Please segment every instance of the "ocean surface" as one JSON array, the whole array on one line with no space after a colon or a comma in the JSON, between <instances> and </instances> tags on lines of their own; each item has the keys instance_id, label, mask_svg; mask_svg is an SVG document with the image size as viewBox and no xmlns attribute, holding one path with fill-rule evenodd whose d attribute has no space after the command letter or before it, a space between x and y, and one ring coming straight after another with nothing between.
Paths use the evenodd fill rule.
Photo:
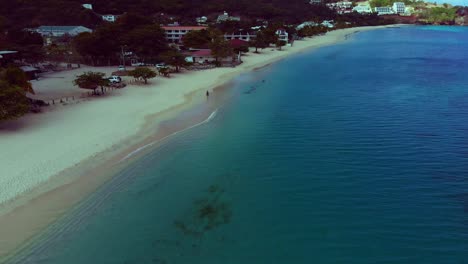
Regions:
<instances>
[{"instance_id":1,"label":"ocean surface","mask_svg":"<svg viewBox=\"0 0 468 264\"><path fill-rule=\"evenodd\" d=\"M56 223L35 242L12 259L10 263L45 263L49 264L116 263L129 264L152 263L168 264L311 263L468 263L468 27L405 27L362 32L354 35L346 42L293 56L263 69L239 76L228 91L230 99L213 114L210 121L174 136L134 161L111 181Z\"/></svg>"}]
</instances>

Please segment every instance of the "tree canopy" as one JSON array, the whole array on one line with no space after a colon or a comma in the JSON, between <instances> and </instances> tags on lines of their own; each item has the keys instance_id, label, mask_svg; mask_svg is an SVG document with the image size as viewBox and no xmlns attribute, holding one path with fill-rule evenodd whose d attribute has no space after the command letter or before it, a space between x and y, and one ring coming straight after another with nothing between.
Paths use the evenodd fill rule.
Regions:
<instances>
[{"instance_id":1,"label":"tree canopy","mask_svg":"<svg viewBox=\"0 0 468 264\"><path fill-rule=\"evenodd\" d=\"M89 71L84 73L80 75L74 80L74 84L81 88L85 89L89 89L93 90L94 93L96 93L96 89L100 86L103 92L103 86L108 85L108 80L104 79L105 74L100 72L93 72Z\"/></svg>"},{"instance_id":2,"label":"tree canopy","mask_svg":"<svg viewBox=\"0 0 468 264\"><path fill-rule=\"evenodd\" d=\"M205 29L201 29L203 30L197 30L191 31L184 35L182 40L185 47L190 48L207 48L212 39L209 31Z\"/></svg>"},{"instance_id":3,"label":"tree canopy","mask_svg":"<svg viewBox=\"0 0 468 264\"><path fill-rule=\"evenodd\" d=\"M20 117L29 112L30 108L30 100L27 98L26 93L29 92L33 93L31 86L25 74L20 68L10 67L6 69L0 69L0 121L15 119Z\"/></svg>"},{"instance_id":4,"label":"tree canopy","mask_svg":"<svg viewBox=\"0 0 468 264\"><path fill-rule=\"evenodd\" d=\"M176 67L176 72L179 72L180 68L186 64L185 57L185 56L176 49L171 49L169 50L168 50L161 55L161 57L166 64Z\"/></svg>"},{"instance_id":5,"label":"tree canopy","mask_svg":"<svg viewBox=\"0 0 468 264\"><path fill-rule=\"evenodd\" d=\"M153 78L157 76L157 73L149 68L145 67L139 67L129 72L130 76L131 76L138 79L139 78L143 79L146 85L148 79Z\"/></svg>"}]
</instances>

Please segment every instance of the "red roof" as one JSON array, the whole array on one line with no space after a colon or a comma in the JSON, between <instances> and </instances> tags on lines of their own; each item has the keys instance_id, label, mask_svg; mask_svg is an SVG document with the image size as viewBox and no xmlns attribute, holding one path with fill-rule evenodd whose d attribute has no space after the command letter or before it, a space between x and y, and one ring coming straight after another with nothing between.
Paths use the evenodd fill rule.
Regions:
<instances>
[{"instance_id":1,"label":"red roof","mask_svg":"<svg viewBox=\"0 0 468 264\"><path fill-rule=\"evenodd\" d=\"M194 57L211 57L211 50L209 49L205 49L207 50L200 50L196 51L191 54Z\"/></svg>"},{"instance_id":2,"label":"red roof","mask_svg":"<svg viewBox=\"0 0 468 264\"><path fill-rule=\"evenodd\" d=\"M208 27L200 26L163 26L162 28L165 30L200 30L205 29Z\"/></svg>"},{"instance_id":3,"label":"red roof","mask_svg":"<svg viewBox=\"0 0 468 264\"><path fill-rule=\"evenodd\" d=\"M249 44L248 42L243 40L237 39L234 39L230 40L230 43L232 47L237 47L248 46Z\"/></svg>"}]
</instances>

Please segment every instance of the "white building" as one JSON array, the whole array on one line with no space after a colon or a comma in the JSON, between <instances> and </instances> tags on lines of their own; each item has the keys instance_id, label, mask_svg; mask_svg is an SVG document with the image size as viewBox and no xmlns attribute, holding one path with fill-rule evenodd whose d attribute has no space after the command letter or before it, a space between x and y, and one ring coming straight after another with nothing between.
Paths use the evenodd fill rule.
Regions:
<instances>
[{"instance_id":1,"label":"white building","mask_svg":"<svg viewBox=\"0 0 468 264\"><path fill-rule=\"evenodd\" d=\"M199 24L206 24L208 20L209 19L205 16L201 16L203 17L198 17L196 18L196 22Z\"/></svg>"},{"instance_id":2,"label":"white building","mask_svg":"<svg viewBox=\"0 0 468 264\"><path fill-rule=\"evenodd\" d=\"M405 4L402 2L394 2L392 8L394 12L394 13L401 14L405 13Z\"/></svg>"},{"instance_id":3,"label":"white building","mask_svg":"<svg viewBox=\"0 0 468 264\"><path fill-rule=\"evenodd\" d=\"M44 37L58 37L66 35L75 36L81 33L88 32L92 33L92 30L88 28L81 26L41 26L32 30L40 34Z\"/></svg>"},{"instance_id":4,"label":"white building","mask_svg":"<svg viewBox=\"0 0 468 264\"><path fill-rule=\"evenodd\" d=\"M82 4L82 7L86 9L93 10L93 8L92 4Z\"/></svg>"},{"instance_id":5,"label":"white building","mask_svg":"<svg viewBox=\"0 0 468 264\"><path fill-rule=\"evenodd\" d=\"M352 11L352 7L353 3L349 1L339 1L341 2L330 3L326 4L327 7L331 9L336 11L338 14L351 13Z\"/></svg>"},{"instance_id":6,"label":"white building","mask_svg":"<svg viewBox=\"0 0 468 264\"><path fill-rule=\"evenodd\" d=\"M219 15L217 19L217 23L220 23L226 21L239 21L241 20L240 17L230 16L229 15L227 12L222 13L224 14Z\"/></svg>"},{"instance_id":7,"label":"white building","mask_svg":"<svg viewBox=\"0 0 468 264\"><path fill-rule=\"evenodd\" d=\"M332 28L334 27L334 21L332 20L325 20L320 24L325 27Z\"/></svg>"},{"instance_id":8,"label":"white building","mask_svg":"<svg viewBox=\"0 0 468 264\"><path fill-rule=\"evenodd\" d=\"M321 4L322 2L322 0L310 0L310 2L308 3L313 4Z\"/></svg>"},{"instance_id":9,"label":"white building","mask_svg":"<svg viewBox=\"0 0 468 264\"><path fill-rule=\"evenodd\" d=\"M393 9L390 7L375 7L375 9L374 9L377 14L378 12L378 15L389 15L394 14Z\"/></svg>"},{"instance_id":10,"label":"white building","mask_svg":"<svg viewBox=\"0 0 468 264\"><path fill-rule=\"evenodd\" d=\"M372 13L372 10L369 4L364 4L366 5L358 5L353 8L353 12L354 11L361 14L370 13Z\"/></svg>"},{"instance_id":11,"label":"white building","mask_svg":"<svg viewBox=\"0 0 468 264\"><path fill-rule=\"evenodd\" d=\"M288 40L289 35L287 31L285 29L281 28L279 29L275 32L278 37L279 40L281 41L285 41L287 44L289 39Z\"/></svg>"},{"instance_id":12,"label":"white building","mask_svg":"<svg viewBox=\"0 0 468 264\"><path fill-rule=\"evenodd\" d=\"M200 26L165 26L161 28L165 31L167 40L172 43L180 44L182 43L182 39L184 35L191 31L198 30L202 30L207 28L208 27Z\"/></svg>"},{"instance_id":13,"label":"white building","mask_svg":"<svg viewBox=\"0 0 468 264\"><path fill-rule=\"evenodd\" d=\"M311 27L320 25L318 23L314 22L307 21L309 22L304 22L296 27L296 30L300 30L304 28L305 27L309 26Z\"/></svg>"},{"instance_id":14,"label":"white building","mask_svg":"<svg viewBox=\"0 0 468 264\"><path fill-rule=\"evenodd\" d=\"M119 15L116 15L108 14L106 15L101 15L102 19L105 21L110 22L114 22L118 19Z\"/></svg>"},{"instance_id":15,"label":"white building","mask_svg":"<svg viewBox=\"0 0 468 264\"><path fill-rule=\"evenodd\" d=\"M230 40L237 39L249 42L256 38L256 33L254 32L234 32L234 33L227 34L229 33L224 34L224 39L226 40Z\"/></svg>"}]
</instances>

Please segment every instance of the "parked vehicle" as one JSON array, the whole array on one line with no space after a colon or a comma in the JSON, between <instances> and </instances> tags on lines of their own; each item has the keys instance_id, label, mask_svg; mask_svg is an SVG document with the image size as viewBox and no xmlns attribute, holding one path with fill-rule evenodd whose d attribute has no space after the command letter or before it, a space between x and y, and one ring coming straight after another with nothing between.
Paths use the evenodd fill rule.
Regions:
<instances>
[{"instance_id":1,"label":"parked vehicle","mask_svg":"<svg viewBox=\"0 0 468 264\"><path fill-rule=\"evenodd\" d=\"M133 62L132 61L131 66L136 67L145 66L145 63L141 62Z\"/></svg>"},{"instance_id":2,"label":"parked vehicle","mask_svg":"<svg viewBox=\"0 0 468 264\"><path fill-rule=\"evenodd\" d=\"M118 70L121 71L125 71L126 70L125 66L121 65L119 65Z\"/></svg>"},{"instance_id":3,"label":"parked vehicle","mask_svg":"<svg viewBox=\"0 0 468 264\"><path fill-rule=\"evenodd\" d=\"M120 76L116 76L114 75L108 78L109 82L113 84L117 83L121 83L122 80Z\"/></svg>"},{"instance_id":4,"label":"parked vehicle","mask_svg":"<svg viewBox=\"0 0 468 264\"><path fill-rule=\"evenodd\" d=\"M166 68L167 68L167 65L164 63L158 63L160 64L156 64L155 66L157 69Z\"/></svg>"}]
</instances>

